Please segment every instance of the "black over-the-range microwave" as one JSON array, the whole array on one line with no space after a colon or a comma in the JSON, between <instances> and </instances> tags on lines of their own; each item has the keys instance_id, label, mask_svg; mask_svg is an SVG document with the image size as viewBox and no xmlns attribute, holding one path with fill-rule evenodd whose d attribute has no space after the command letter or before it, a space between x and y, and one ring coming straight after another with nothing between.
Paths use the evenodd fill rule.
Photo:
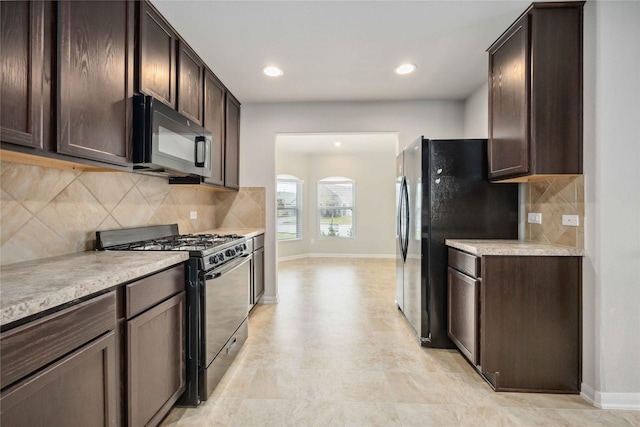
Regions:
<instances>
[{"instance_id":1,"label":"black over-the-range microwave","mask_svg":"<svg viewBox=\"0 0 640 427\"><path fill-rule=\"evenodd\" d=\"M159 101L150 96L142 95L133 95L133 171L162 176L174 176L178 177L191 176L211 177L212 172L210 159L212 134L206 129Z\"/></svg>"}]
</instances>

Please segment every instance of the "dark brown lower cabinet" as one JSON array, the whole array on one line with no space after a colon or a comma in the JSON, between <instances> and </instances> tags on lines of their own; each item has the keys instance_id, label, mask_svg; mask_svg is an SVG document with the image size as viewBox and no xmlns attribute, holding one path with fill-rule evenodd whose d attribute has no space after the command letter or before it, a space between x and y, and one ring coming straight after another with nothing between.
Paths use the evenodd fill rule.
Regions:
<instances>
[{"instance_id":1,"label":"dark brown lower cabinet","mask_svg":"<svg viewBox=\"0 0 640 427\"><path fill-rule=\"evenodd\" d=\"M0 425L17 427L52 426L117 426L116 410L118 390L116 384L116 343L114 331L109 333L83 346L67 356L18 383L7 390L3 390L0 405L2 409Z\"/></svg>"},{"instance_id":2,"label":"dark brown lower cabinet","mask_svg":"<svg viewBox=\"0 0 640 427\"><path fill-rule=\"evenodd\" d=\"M158 425L185 389L186 373L185 355L186 331L185 269L183 263L124 285L113 291L92 297L55 312L8 329L0 333L0 425L12 427Z\"/></svg>"},{"instance_id":3,"label":"dark brown lower cabinet","mask_svg":"<svg viewBox=\"0 0 640 427\"><path fill-rule=\"evenodd\" d=\"M118 422L119 391L117 387L117 349L115 333L116 321L116 292L109 292L71 306L51 314L2 332L0 336L0 353L2 368L2 390L0 396L0 425L17 427L58 426L117 426Z\"/></svg>"},{"instance_id":4,"label":"dark brown lower cabinet","mask_svg":"<svg viewBox=\"0 0 640 427\"><path fill-rule=\"evenodd\" d=\"M460 350L474 366L478 364L478 344L479 320L478 311L480 307L479 302L479 297L480 281L470 277L450 267L448 267L448 335Z\"/></svg>"},{"instance_id":5,"label":"dark brown lower cabinet","mask_svg":"<svg viewBox=\"0 0 640 427\"><path fill-rule=\"evenodd\" d=\"M170 269L127 286L127 307L141 307L148 303L157 304L127 320L127 378L128 426L157 425L168 412L185 389L186 381L185 343L186 301L184 287L184 267ZM149 300L149 295L156 295L160 302ZM181 291L165 300L167 294L175 293L176 289ZM142 300L148 300L143 305Z\"/></svg>"},{"instance_id":6,"label":"dark brown lower cabinet","mask_svg":"<svg viewBox=\"0 0 640 427\"><path fill-rule=\"evenodd\" d=\"M574 256L490 256L474 257L481 265L480 272L463 274L457 261L461 254L473 256L450 248L449 265L449 333L458 347L496 391L514 391L568 393L579 393L581 381L581 284L582 258ZM474 294L473 287L479 285L479 291Z\"/></svg>"},{"instance_id":7,"label":"dark brown lower cabinet","mask_svg":"<svg viewBox=\"0 0 640 427\"><path fill-rule=\"evenodd\" d=\"M253 247L254 249L252 259L252 265L251 269L252 273L251 281L250 304L250 308L253 308L259 301L263 295L265 290L264 283L264 234L262 234L253 238Z\"/></svg>"}]
</instances>

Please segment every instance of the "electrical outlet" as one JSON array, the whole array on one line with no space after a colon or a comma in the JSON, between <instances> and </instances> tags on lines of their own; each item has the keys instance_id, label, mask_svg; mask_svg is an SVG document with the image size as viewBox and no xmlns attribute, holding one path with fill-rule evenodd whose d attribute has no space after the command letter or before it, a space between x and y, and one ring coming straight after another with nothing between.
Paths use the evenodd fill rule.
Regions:
<instances>
[{"instance_id":1,"label":"electrical outlet","mask_svg":"<svg viewBox=\"0 0 640 427\"><path fill-rule=\"evenodd\" d=\"M562 215L562 225L569 226L579 226L579 216L577 215Z\"/></svg>"},{"instance_id":2,"label":"electrical outlet","mask_svg":"<svg viewBox=\"0 0 640 427\"><path fill-rule=\"evenodd\" d=\"M193 220L197 219L197 211L190 211L190 219Z\"/></svg>"},{"instance_id":3,"label":"electrical outlet","mask_svg":"<svg viewBox=\"0 0 640 427\"><path fill-rule=\"evenodd\" d=\"M542 214L540 213L528 213L528 223L541 224L542 224Z\"/></svg>"}]
</instances>

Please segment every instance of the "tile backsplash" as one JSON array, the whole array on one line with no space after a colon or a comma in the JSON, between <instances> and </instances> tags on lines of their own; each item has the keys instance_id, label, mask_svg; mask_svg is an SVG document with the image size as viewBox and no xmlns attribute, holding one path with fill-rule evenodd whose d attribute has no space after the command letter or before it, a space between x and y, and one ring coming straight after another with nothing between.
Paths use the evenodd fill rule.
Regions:
<instances>
[{"instance_id":1,"label":"tile backsplash","mask_svg":"<svg viewBox=\"0 0 640 427\"><path fill-rule=\"evenodd\" d=\"M187 186L169 185L165 178L122 172L93 172L51 168L1 161L0 166L0 261L2 265L46 257L94 249L95 243L95 231L171 223L177 223L181 233L192 233L220 227L248 228L265 227L265 189L261 187L242 187L239 192L213 191ZM197 212L197 219L189 220L191 211Z\"/></svg>"},{"instance_id":2,"label":"tile backsplash","mask_svg":"<svg viewBox=\"0 0 640 427\"><path fill-rule=\"evenodd\" d=\"M557 177L552 179L530 182L525 184L526 204L526 213L535 212L542 214L542 224L525 224L525 240L556 244L580 248L584 248L584 176L579 176ZM579 227L562 225L562 215L578 215L579 221Z\"/></svg>"}]
</instances>

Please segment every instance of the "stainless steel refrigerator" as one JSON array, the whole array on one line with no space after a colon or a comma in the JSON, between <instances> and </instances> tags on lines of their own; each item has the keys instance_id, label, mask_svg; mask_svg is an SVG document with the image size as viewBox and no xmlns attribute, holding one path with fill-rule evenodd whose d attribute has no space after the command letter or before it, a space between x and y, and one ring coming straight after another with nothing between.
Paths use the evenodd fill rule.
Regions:
<instances>
[{"instance_id":1,"label":"stainless steel refrigerator","mask_svg":"<svg viewBox=\"0 0 640 427\"><path fill-rule=\"evenodd\" d=\"M421 137L402 152L397 158L396 178L397 208L396 256L396 273L397 281L396 304L406 317L423 346L437 348L452 348L453 344L447 336L447 249L443 241L448 238L473 239L518 239L518 184L492 184L488 182L487 140L478 139L456 140L432 140Z\"/></svg>"}]
</instances>

